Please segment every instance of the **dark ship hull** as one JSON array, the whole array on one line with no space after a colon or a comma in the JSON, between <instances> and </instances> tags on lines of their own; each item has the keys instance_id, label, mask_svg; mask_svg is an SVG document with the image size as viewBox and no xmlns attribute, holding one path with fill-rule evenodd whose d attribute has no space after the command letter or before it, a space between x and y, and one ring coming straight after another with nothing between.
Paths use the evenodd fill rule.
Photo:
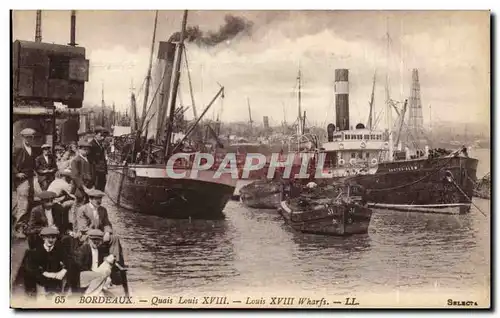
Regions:
<instances>
[{"instance_id":1,"label":"dark ship hull","mask_svg":"<svg viewBox=\"0 0 500 318\"><path fill-rule=\"evenodd\" d=\"M458 156L398 161L380 163L375 174L367 175L360 175L350 178L367 189L367 199L370 207L386 208L394 210L436 213L457 214L469 213L475 184L478 159Z\"/></svg>"},{"instance_id":2,"label":"dark ship hull","mask_svg":"<svg viewBox=\"0 0 500 318\"><path fill-rule=\"evenodd\" d=\"M328 204L320 204L305 209L293 204L287 200L281 202L281 206L278 210L288 224L295 230L305 233L338 236L346 236L356 234L367 234L371 218L372 212L369 208L356 203Z\"/></svg>"},{"instance_id":3,"label":"dark ship hull","mask_svg":"<svg viewBox=\"0 0 500 318\"><path fill-rule=\"evenodd\" d=\"M165 165L130 165L129 167L119 166L110 166L107 181L106 192L112 201L120 207L140 213L175 219L224 219L223 210L234 192L236 180L232 179L230 175L224 174L219 178L213 178L215 171L199 171L199 175L196 179L189 178L190 170L186 170L188 177L179 179L167 178Z\"/></svg>"}]
</instances>

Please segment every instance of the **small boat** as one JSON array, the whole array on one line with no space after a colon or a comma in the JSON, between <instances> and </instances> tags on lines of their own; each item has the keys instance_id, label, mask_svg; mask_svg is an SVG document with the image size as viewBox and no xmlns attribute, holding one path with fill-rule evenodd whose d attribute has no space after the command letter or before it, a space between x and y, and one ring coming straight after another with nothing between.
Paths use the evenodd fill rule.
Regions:
<instances>
[{"instance_id":1,"label":"small boat","mask_svg":"<svg viewBox=\"0 0 500 318\"><path fill-rule=\"evenodd\" d=\"M276 209L280 206L281 190L281 182L273 180L258 180L241 188L239 192L241 202L245 205L251 208L262 209Z\"/></svg>"},{"instance_id":2,"label":"small boat","mask_svg":"<svg viewBox=\"0 0 500 318\"><path fill-rule=\"evenodd\" d=\"M325 188L309 189L303 192L297 197L290 197L281 201L280 206L278 210L285 220L294 230L306 233L339 236L346 236L354 234L367 234L372 214L372 210L367 205L364 188L359 185L350 183L340 183Z\"/></svg>"},{"instance_id":3,"label":"small boat","mask_svg":"<svg viewBox=\"0 0 500 318\"><path fill-rule=\"evenodd\" d=\"M480 198L487 199L489 200L491 196L491 174L489 173L486 175L478 181L474 188L474 196Z\"/></svg>"}]
</instances>

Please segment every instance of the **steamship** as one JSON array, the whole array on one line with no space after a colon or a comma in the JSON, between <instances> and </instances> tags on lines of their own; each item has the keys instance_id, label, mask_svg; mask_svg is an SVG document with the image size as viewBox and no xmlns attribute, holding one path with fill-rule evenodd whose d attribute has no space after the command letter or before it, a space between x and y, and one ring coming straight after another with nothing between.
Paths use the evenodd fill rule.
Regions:
<instances>
[{"instance_id":1,"label":"steamship","mask_svg":"<svg viewBox=\"0 0 500 318\"><path fill-rule=\"evenodd\" d=\"M412 154L408 148L403 151L394 150L393 133L388 130L383 131L368 129L362 124L356 125L356 129L349 128L349 85L347 69L336 69L335 74L335 89L336 125L330 123L327 128L328 136L328 142L323 143L320 152L325 154L324 176L328 178L341 178L353 180L366 188L368 204L372 207L387 208L394 210L437 213L460 214L469 212L472 198L478 160L469 157L465 154L457 151L439 155L425 147L425 151L417 151ZM404 112L400 118L401 127L404 120Z\"/></svg>"},{"instance_id":2,"label":"steamship","mask_svg":"<svg viewBox=\"0 0 500 318\"><path fill-rule=\"evenodd\" d=\"M167 130L163 143L153 144L150 149L154 152L165 154L159 155L157 163L149 163L149 156L145 163L135 163L138 153L137 149L132 149L132 163L128 163L130 150L121 149L125 162L118 160L109 165L108 177L106 191L112 201L119 206L143 214L148 214L175 219L224 219L223 210L233 193L237 181L227 174L217 177L215 169L208 170L192 171L192 159L181 162L177 161L173 167L167 167L168 160L175 151L172 139L175 114L175 103L179 81L184 36L186 32L187 10L184 15L182 32L180 36L180 41L176 38L180 33L176 33L166 42L160 42L159 51L160 65L164 66L162 82L160 80L162 98L158 100L156 112L158 128L149 130L161 132L165 126ZM154 123L153 117L147 118L147 112L143 111L141 120L136 124L138 128L132 137L132 143L139 144L138 140L144 130L148 131L149 123ZM153 49L152 47L149 69L146 79L146 88L150 85ZM173 178L167 174L166 168L170 168L178 175L185 174L178 178ZM148 89L145 89L144 110L148 107ZM212 103L224 92L222 87L214 98ZM170 111L167 115L167 105L170 100ZM174 76L172 90L170 86L172 76ZM135 115L135 104L132 102L133 112ZM212 104L209 104L199 120ZM156 32L157 15L156 11L155 28ZM159 133L156 139L161 140ZM153 47L155 39L153 34Z\"/></svg>"}]
</instances>

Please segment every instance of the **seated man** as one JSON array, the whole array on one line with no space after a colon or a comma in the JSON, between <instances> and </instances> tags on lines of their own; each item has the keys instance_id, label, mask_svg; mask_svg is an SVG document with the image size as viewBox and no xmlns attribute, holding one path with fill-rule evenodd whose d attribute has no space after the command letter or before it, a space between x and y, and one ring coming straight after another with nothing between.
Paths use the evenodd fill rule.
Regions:
<instances>
[{"instance_id":1,"label":"seated man","mask_svg":"<svg viewBox=\"0 0 500 318\"><path fill-rule=\"evenodd\" d=\"M84 295L99 295L101 292L109 287L111 283L110 274L111 276L112 267L116 260L114 254L108 254L106 248L103 248L102 244L104 233L98 229L90 229L87 234L88 239L87 242L80 246L76 253L76 262L80 275L80 288L86 288Z\"/></svg>"},{"instance_id":2,"label":"seated man","mask_svg":"<svg viewBox=\"0 0 500 318\"><path fill-rule=\"evenodd\" d=\"M103 245L109 249L109 253L115 255L119 264L123 266L124 264L122 249L120 244L119 237L113 233L112 225L111 225L106 208L102 207L102 198L105 194L101 191L96 189L90 189L87 193L89 199L89 203L79 207L76 213L77 216L75 232L77 238L78 236L83 243L87 238L89 229L100 229L103 233Z\"/></svg>"},{"instance_id":3,"label":"seated man","mask_svg":"<svg viewBox=\"0 0 500 318\"><path fill-rule=\"evenodd\" d=\"M57 170L56 159L52 156L51 151L51 146L47 144L43 144L41 148L42 150L42 154L35 158L35 170L37 174L38 178L39 184L42 190L46 191L49 185L55 178L55 174Z\"/></svg>"},{"instance_id":4,"label":"seated man","mask_svg":"<svg viewBox=\"0 0 500 318\"><path fill-rule=\"evenodd\" d=\"M43 243L28 251L25 260L25 288L28 296L44 295L49 296L55 293L61 293L63 290L63 280L65 280L69 266L70 259L57 242L57 238L60 233L56 227L45 227L40 231L40 235L43 239Z\"/></svg>"},{"instance_id":5,"label":"seated man","mask_svg":"<svg viewBox=\"0 0 500 318\"><path fill-rule=\"evenodd\" d=\"M30 218L27 226L26 233L28 237L29 248L34 248L43 243L39 235L41 230L46 227L55 226L63 237L71 234L71 228L68 221L68 212L60 205L53 202L56 196L55 192L46 191L42 191L38 196L41 202L41 204L33 208L31 212ZM67 241L67 238L63 239Z\"/></svg>"},{"instance_id":6,"label":"seated man","mask_svg":"<svg viewBox=\"0 0 500 318\"><path fill-rule=\"evenodd\" d=\"M57 172L55 180L51 182L47 190L56 193L56 197L55 201L65 207L71 207L75 201L75 197L73 194L76 189L75 184L72 178L71 170L62 170L64 171Z\"/></svg>"}]
</instances>

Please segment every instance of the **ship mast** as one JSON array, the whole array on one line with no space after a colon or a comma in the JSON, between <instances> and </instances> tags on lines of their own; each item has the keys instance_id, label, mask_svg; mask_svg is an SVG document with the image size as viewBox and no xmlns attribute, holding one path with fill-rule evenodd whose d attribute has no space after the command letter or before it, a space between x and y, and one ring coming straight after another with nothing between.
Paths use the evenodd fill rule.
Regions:
<instances>
[{"instance_id":1,"label":"ship mast","mask_svg":"<svg viewBox=\"0 0 500 318\"><path fill-rule=\"evenodd\" d=\"M140 139L140 136L145 127L143 127L145 123L146 115L146 109L149 95L149 91L151 78L152 66L152 62L154 50L154 46L156 34L158 15L158 10L156 10L155 15L154 27L152 40L150 57L149 62L148 70L146 78L145 89L145 94L143 104L142 114L141 118L140 125L137 130L135 138L135 141L133 145L133 154L134 154L133 158L135 158L136 146ZM134 97L134 101L133 104L135 108L135 97L132 92L132 97ZM146 137L147 139L147 132Z\"/></svg>"},{"instance_id":2,"label":"ship mast","mask_svg":"<svg viewBox=\"0 0 500 318\"><path fill-rule=\"evenodd\" d=\"M375 72L373 77L373 81L371 97L369 105L370 105L370 109L368 123L368 129L371 130L373 129L373 118L374 100L375 85L376 79L376 72Z\"/></svg>"},{"instance_id":3,"label":"ship mast","mask_svg":"<svg viewBox=\"0 0 500 318\"><path fill-rule=\"evenodd\" d=\"M176 55L176 62L174 72L174 79L172 91L171 96L170 105L167 128L166 137L164 145L164 149L165 161L166 162L170 156L171 144L171 138L173 131L173 125L175 114L175 107L180 77L180 72L181 60L183 49L186 30L187 19L188 11L185 9L182 22L182 27L180 36L180 40L178 44Z\"/></svg>"},{"instance_id":4,"label":"ship mast","mask_svg":"<svg viewBox=\"0 0 500 318\"><path fill-rule=\"evenodd\" d=\"M386 34L387 38L386 57L386 79L385 83L386 111L386 126L390 134L391 128L391 102L390 98L389 79L389 58L390 40L390 36L388 32L388 30Z\"/></svg>"},{"instance_id":5,"label":"ship mast","mask_svg":"<svg viewBox=\"0 0 500 318\"><path fill-rule=\"evenodd\" d=\"M283 132L285 135L286 131L287 124L286 117L286 111L285 104L286 103L282 102L283 110L283 123L282 121L283 128Z\"/></svg>"},{"instance_id":6,"label":"ship mast","mask_svg":"<svg viewBox=\"0 0 500 318\"><path fill-rule=\"evenodd\" d=\"M104 83L102 83L101 98L101 106L102 116L101 123L102 127L105 127L105 109L104 92Z\"/></svg>"},{"instance_id":7,"label":"ship mast","mask_svg":"<svg viewBox=\"0 0 500 318\"><path fill-rule=\"evenodd\" d=\"M251 112L250 102L248 96L247 98L247 103L249 119L250 136L252 136L253 132L253 122Z\"/></svg>"},{"instance_id":8,"label":"ship mast","mask_svg":"<svg viewBox=\"0 0 500 318\"><path fill-rule=\"evenodd\" d=\"M146 118L146 111L151 80L153 54L155 42L157 25L158 15L158 10L156 10L155 14L155 18L153 34L151 48L151 52L149 62L148 71L146 79L145 88L145 94L143 104L141 120L141 133L145 128L145 136L147 140L148 130L148 126L144 127Z\"/></svg>"},{"instance_id":9,"label":"ship mast","mask_svg":"<svg viewBox=\"0 0 500 318\"><path fill-rule=\"evenodd\" d=\"M301 73L300 64L299 62L298 78L297 76L298 84L298 135L302 135L303 130L302 123L302 119L301 100Z\"/></svg>"}]
</instances>

